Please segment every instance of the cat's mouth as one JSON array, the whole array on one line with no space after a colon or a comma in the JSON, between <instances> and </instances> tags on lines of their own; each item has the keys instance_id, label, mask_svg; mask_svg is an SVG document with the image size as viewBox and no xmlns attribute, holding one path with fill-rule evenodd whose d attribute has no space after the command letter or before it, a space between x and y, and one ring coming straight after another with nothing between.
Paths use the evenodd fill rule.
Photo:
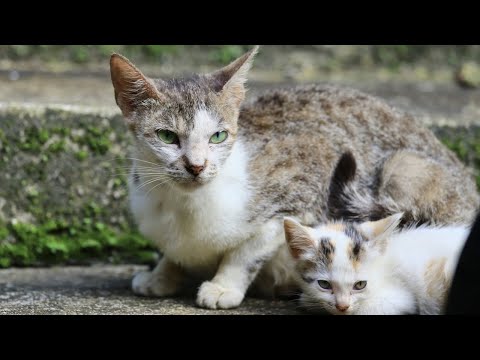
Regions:
<instances>
[{"instance_id":1,"label":"cat's mouth","mask_svg":"<svg viewBox=\"0 0 480 360\"><path fill-rule=\"evenodd\" d=\"M197 189L206 184L209 180L201 177L196 176L198 177L184 178L180 179L176 181L176 185L182 189L184 190L191 191Z\"/></svg>"}]
</instances>

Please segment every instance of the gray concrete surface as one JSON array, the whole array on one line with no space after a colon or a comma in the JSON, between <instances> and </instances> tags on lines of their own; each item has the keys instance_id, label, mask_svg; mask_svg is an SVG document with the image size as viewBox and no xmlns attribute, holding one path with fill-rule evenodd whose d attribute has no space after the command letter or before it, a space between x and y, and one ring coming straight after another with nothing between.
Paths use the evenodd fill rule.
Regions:
<instances>
[{"instance_id":1,"label":"gray concrete surface","mask_svg":"<svg viewBox=\"0 0 480 360\"><path fill-rule=\"evenodd\" d=\"M208 310L198 308L195 304L193 295L185 295L181 297L161 299L137 297L130 290L131 278L135 272L146 269L144 266L132 265L97 265L89 267L82 267L78 266L66 267L10 269L0 270L0 314L19 315L119 315L248 315L303 314L296 310L296 304L288 301L270 301L259 299L247 298L239 308L228 310Z\"/></svg>"}]
</instances>

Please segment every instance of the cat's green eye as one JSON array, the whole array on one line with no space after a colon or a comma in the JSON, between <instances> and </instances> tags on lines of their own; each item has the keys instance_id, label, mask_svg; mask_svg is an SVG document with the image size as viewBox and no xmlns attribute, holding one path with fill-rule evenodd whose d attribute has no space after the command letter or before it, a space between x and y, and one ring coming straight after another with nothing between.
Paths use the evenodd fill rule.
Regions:
<instances>
[{"instance_id":1,"label":"cat's green eye","mask_svg":"<svg viewBox=\"0 0 480 360\"><path fill-rule=\"evenodd\" d=\"M321 288L324 289L328 290L332 288L330 283L328 281L322 280L318 280L318 283Z\"/></svg>"},{"instance_id":2,"label":"cat's green eye","mask_svg":"<svg viewBox=\"0 0 480 360\"><path fill-rule=\"evenodd\" d=\"M356 290L361 290L365 288L367 284L367 281L359 281L355 283L353 288Z\"/></svg>"},{"instance_id":3,"label":"cat's green eye","mask_svg":"<svg viewBox=\"0 0 480 360\"><path fill-rule=\"evenodd\" d=\"M210 141L210 143L217 144L221 143L226 140L227 136L228 135L226 131L220 131L222 132L217 132L211 136Z\"/></svg>"},{"instance_id":4,"label":"cat's green eye","mask_svg":"<svg viewBox=\"0 0 480 360\"><path fill-rule=\"evenodd\" d=\"M157 133L158 138L162 141L167 144L171 144L178 143L178 137L174 132L167 130L158 130Z\"/></svg>"}]
</instances>

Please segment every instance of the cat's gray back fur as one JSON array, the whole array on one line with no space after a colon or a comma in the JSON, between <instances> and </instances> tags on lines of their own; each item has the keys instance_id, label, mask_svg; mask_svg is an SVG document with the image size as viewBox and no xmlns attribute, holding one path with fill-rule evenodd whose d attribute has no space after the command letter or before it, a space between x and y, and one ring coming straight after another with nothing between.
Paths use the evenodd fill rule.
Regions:
<instances>
[{"instance_id":1,"label":"cat's gray back fur","mask_svg":"<svg viewBox=\"0 0 480 360\"><path fill-rule=\"evenodd\" d=\"M479 199L474 180L470 173L454 154L439 142L432 132L424 127L413 117L390 106L383 100L356 90L325 85L305 85L287 89L270 90L245 103L241 111L239 121L239 133L250 148L252 159L250 165L250 175L257 189L257 194L253 204L255 219L270 218L279 215L298 215L307 224L325 221L328 190L331 176L337 161L345 151L351 151L359 164L360 175L373 177L376 168L399 150L408 150L416 156L424 157L425 175L418 187L419 192L428 186L434 192L427 201L436 196L435 205L422 216L438 222L469 221L478 207ZM410 178L403 179L393 176L390 181L391 171L417 171L410 161L396 163L394 158L390 169L385 169L382 191L394 193L400 187L409 187L401 181L416 183L415 174L409 174ZM417 194L419 198L408 202L405 206L422 207L422 194ZM402 210L398 203L391 213ZM435 175L438 179L428 179L430 175ZM402 194L407 198L416 194ZM431 204L425 204L425 208L431 208Z\"/></svg>"}]
</instances>

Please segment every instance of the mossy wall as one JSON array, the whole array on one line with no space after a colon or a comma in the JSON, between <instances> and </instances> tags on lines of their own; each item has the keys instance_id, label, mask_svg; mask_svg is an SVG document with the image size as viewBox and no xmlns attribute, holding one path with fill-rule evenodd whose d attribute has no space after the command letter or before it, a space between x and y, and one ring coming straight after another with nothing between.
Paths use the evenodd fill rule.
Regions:
<instances>
[{"instance_id":1,"label":"mossy wall","mask_svg":"<svg viewBox=\"0 0 480 360\"><path fill-rule=\"evenodd\" d=\"M125 157L130 139L120 115L105 117L100 115L67 111L59 109L10 109L0 111L0 267L62 263L80 263L95 260L114 262L132 261L137 262L150 262L157 256L147 241L138 234L127 208L126 174L129 162Z\"/></svg>"},{"instance_id":2,"label":"mossy wall","mask_svg":"<svg viewBox=\"0 0 480 360\"><path fill-rule=\"evenodd\" d=\"M129 213L127 202L126 176L129 161L126 156L131 139L120 115L107 115L54 108L5 108L0 111L0 267L89 263L93 261L151 263L155 261L157 254L148 241L139 235ZM480 187L480 128L437 127L432 129L447 146L458 154L463 161L474 168Z\"/></svg>"}]
</instances>

